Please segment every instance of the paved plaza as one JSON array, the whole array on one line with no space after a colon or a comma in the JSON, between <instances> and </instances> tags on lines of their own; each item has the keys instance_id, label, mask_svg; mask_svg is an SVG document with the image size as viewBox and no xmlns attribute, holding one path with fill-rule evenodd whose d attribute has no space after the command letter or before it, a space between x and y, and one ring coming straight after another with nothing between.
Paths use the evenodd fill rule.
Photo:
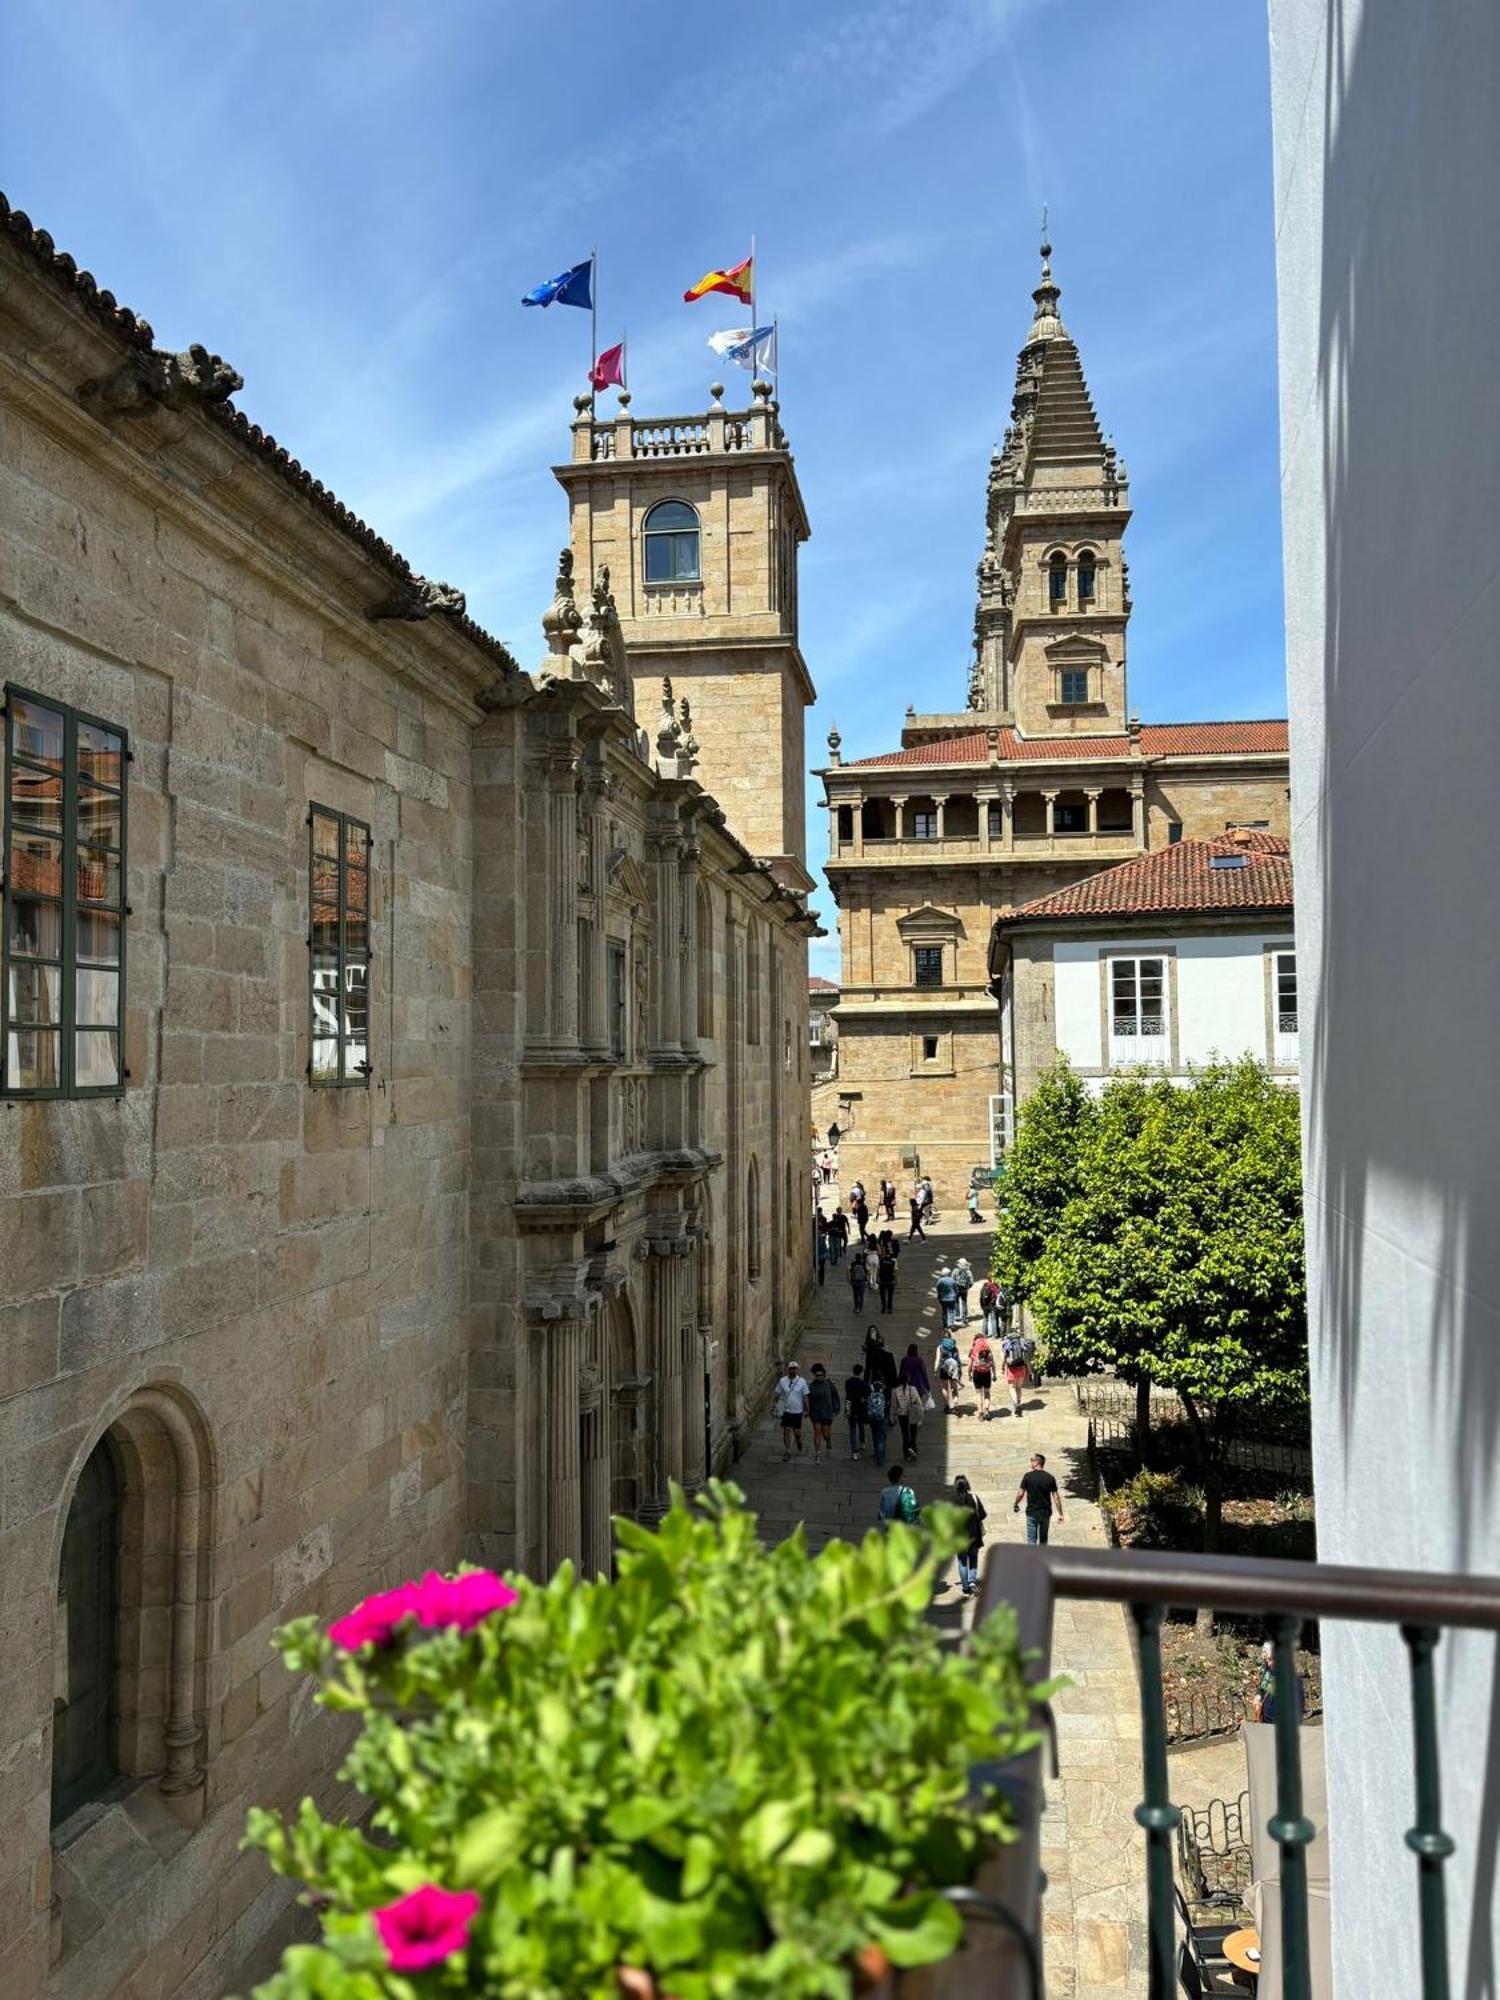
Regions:
<instances>
[{"instance_id":1,"label":"paved plaza","mask_svg":"<svg viewBox=\"0 0 1500 2000\"><path fill-rule=\"evenodd\" d=\"M1124 1611L1113 1604L1062 1603L1055 1619L1055 1665L1073 1684L1056 1704L1061 1778L1049 1783L1042 1852L1048 1885L1044 1908L1048 2000L1113 2000L1145 1993L1143 1847L1131 1810L1140 1796L1138 1683ZM964 1472L988 1509L988 1539L1024 1538L1024 1517L1010 1511L1018 1480L1034 1450L1043 1451L1062 1488L1065 1522L1052 1524L1055 1542L1101 1545L1104 1531L1088 1490L1085 1423L1068 1384L1029 1389L1021 1419L1005 1414L981 1422L966 1382L956 1416L927 1415L909 1478L923 1502L946 1495L956 1474ZM897 1358L916 1339L932 1375L941 1319L932 1284L942 1264L965 1253L981 1277L990 1239L987 1227L934 1227L926 1241L903 1242L894 1312L853 1311L846 1264L831 1266L803 1321L792 1355L805 1372L821 1360L839 1387L861 1354L866 1327L878 1323ZM779 1539L802 1521L815 1548L832 1536L857 1537L874 1522L884 1474L866 1457L851 1463L842 1416L831 1462L814 1464L808 1425L804 1424L804 1453L783 1464L779 1427L769 1411L733 1474L750 1496L768 1536ZM970 1611L953 1578L935 1601L934 1618L957 1627Z\"/></svg>"}]
</instances>

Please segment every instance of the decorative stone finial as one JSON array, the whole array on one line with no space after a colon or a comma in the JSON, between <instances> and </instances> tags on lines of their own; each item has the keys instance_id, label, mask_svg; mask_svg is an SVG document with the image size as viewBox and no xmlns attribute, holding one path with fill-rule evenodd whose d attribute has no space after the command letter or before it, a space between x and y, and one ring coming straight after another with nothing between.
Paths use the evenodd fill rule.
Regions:
<instances>
[{"instance_id":1,"label":"decorative stone finial","mask_svg":"<svg viewBox=\"0 0 1500 2000\"><path fill-rule=\"evenodd\" d=\"M559 554L554 599L542 616L542 628L550 653L562 655L569 651L582 625L582 617L575 601L573 580L574 560L571 548L564 547Z\"/></svg>"},{"instance_id":2,"label":"decorative stone finial","mask_svg":"<svg viewBox=\"0 0 1500 2000\"><path fill-rule=\"evenodd\" d=\"M772 391L772 384L763 378L756 378L752 384L752 394L757 401L764 403L770 398Z\"/></svg>"},{"instance_id":3,"label":"decorative stone finial","mask_svg":"<svg viewBox=\"0 0 1500 2000\"><path fill-rule=\"evenodd\" d=\"M690 777L698 759L700 747L693 731L689 700L683 696L680 706L682 742L679 754L679 774Z\"/></svg>"},{"instance_id":4,"label":"decorative stone finial","mask_svg":"<svg viewBox=\"0 0 1500 2000\"><path fill-rule=\"evenodd\" d=\"M1034 320L1029 339L1033 341L1055 337L1064 331L1058 313L1060 291L1053 280L1050 263L1052 248L1046 229L1046 215L1044 209L1042 239L1040 249L1042 264L1040 283L1032 294L1035 307Z\"/></svg>"},{"instance_id":5,"label":"decorative stone finial","mask_svg":"<svg viewBox=\"0 0 1500 2000\"><path fill-rule=\"evenodd\" d=\"M670 677L664 677L662 684L662 706L656 741L658 752L664 766L675 765L680 752L682 739L675 713L673 691Z\"/></svg>"},{"instance_id":6,"label":"decorative stone finial","mask_svg":"<svg viewBox=\"0 0 1500 2000\"><path fill-rule=\"evenodd\" d=\"M573 400L573 405L580 418L593 410L593 397L591 393L583 392L576 395Z\"/></svg>"},{"instance_id":7,"label":"decorative stone finial","mask_svg":"<svg viewBox=\"0 0 1500 2000\"><path fill-rule=\"evenodd\" d=\"M830 767L838 767L841 762L841 747L842 739L835 720L828 733L827 740Z\"/></svg>"},{"instance_id":8,"label":"decorative stone finial","mask_svg":"<svg viewBox=\"0 0 1500 2000\"><path fill-rule=\"evenodd\" d=\"M622 387L618 393L618 401L622 410L628 409L631 402L631 392L627 389Z\"/></svg>"},{"instance_id":9,"label":"decorative stone finial","mask_svg":"<svg viewBox=\"0 0 1500 2000\"><path fill-rule=\"evenodd\" d=\"M724 384L716 382L710 385L711 408L718 409L723 408Z\"/></svg>"}]
</instances>

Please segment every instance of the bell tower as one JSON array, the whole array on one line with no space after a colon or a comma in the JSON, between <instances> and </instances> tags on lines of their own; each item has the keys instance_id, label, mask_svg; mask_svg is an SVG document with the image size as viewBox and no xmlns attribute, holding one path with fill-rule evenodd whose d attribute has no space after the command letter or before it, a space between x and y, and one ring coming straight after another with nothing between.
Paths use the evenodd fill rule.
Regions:
<instances>
[{"instance_id":1,"label":"bell tower","mask_svg":"<svg viewBox=\"0 0 1500 2000\"><path fill-rule=\"evenodd\" d=\"M1060 291L1051 274L1051 245L1044 242L1032 326L1018 358L1010 424L989 468L985 548L980 558L969 707L1032 737L1123 733L1127 724L1126 633L1131 606L1122 535L1130 516L1126 469L1102 435L1074 343L1059 315Z\"/></svg>"},{"instance_id":2,"label":"bell tower","mask_svg":"<svg viewBox=\"0 0 1500 2000\"><path fill-rule=\"evenodd\" d=\"M554 469L570 504L570 544L578 574L586 587L607 568L642 716L655 713L664 675L690 706L692 729L700 745L697 778L723 805L731 831L790 888L812 889L805 861L804 720L815 693L800 648L798 625L798 553L810 530L792 458L769 382L756 380L749 410L729 411L715 383L708 410L700 416L640 419L631 414L629 391L620 391L618 416L596 416L590 395L577 397L570 460Z\"/></svg>"}]
</instances>

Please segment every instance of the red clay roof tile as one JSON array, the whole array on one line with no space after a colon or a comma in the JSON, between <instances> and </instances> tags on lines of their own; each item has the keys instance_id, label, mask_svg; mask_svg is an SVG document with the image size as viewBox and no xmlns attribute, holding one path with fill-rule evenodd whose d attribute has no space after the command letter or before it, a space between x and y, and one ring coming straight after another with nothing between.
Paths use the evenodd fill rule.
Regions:
<instances>
[{"instance_id":1,"label":"red clay roof tile","mask_svg":"<svg viewBox=\"0 0 1500 2000\"><path fill-rule=\"evenodd\" d=\"M1026 738L1007 726L996 731L999 762L1047 762L1165 756L1257 754L1286 754L1289 731L1285 719L1267 720L1142 724L1137 747L1127 735L1072 736L1053 738ZM847 762L840 768L985 765L989 760L988 731L977 730Z\"/></svg>"},{"instance_id":2,"label":"red clay roof tile","mask_svg":"<svg viewBox=\"0 0 1500 2000\"><path fill-rule=\"evenodd\" d=\"M1018 924L1106 915L1292 910L1293 884L1289 842L1259 830L1237 830L1209 839L1188 840L1123 863L1052 894L1034 900L1002 914L1000 921ZM1242 858L1245 865L1218 869L1211 863L1214 855Z\"/></svg>"}]
</instances>

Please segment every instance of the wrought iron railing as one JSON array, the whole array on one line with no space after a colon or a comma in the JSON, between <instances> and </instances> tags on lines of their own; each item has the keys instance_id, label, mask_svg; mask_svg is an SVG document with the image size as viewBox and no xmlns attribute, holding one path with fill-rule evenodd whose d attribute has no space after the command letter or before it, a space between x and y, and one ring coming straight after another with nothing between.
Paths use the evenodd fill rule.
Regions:
<instances>
[{"instance_id":1,"label":"wrought iron railing","mask_svg":"<svg viewBox=\"0 0 1500 2000\"><path fill-rule=\"evenodd\" d=\"M1284 2000L1313 2000L1306 1853L1316 1831L1303 1809L1296 1647L1304 1620L1346 1620L1398 1625L1409 1656L1414 1734L1414 1821L1405 1838L1418 1867L1421 2000L1449 2000L1444 1865L1455 1845L1442 1826L1434 1655L1444 1629L1463 1628L1500 1632L1500 1580L1292 1562L1101 1549L995 1546L986 1561L979 1615L1004 1602L1014 1607L1032 1678L1042 1680L1052 1673L1052 1620L1058 1598L1117 1602L1127 1608L1134 1626L1140 1671L1143 1784L1135 1816L1145 1835L1149 2000L1169 2000L1174 1991L1177 1943L1173 1885L1173 1840L1181 1814L1169 1798L1160 1629L1169 1608L1202 1608L1263 1619L1272 1645L1277 1806L1266 1830L1280 1848L1280 1936ZM1037 1834L1030 1826L1012 1849L1005 1892L1014 1911L1035 1910L1040 1889ZM1040 1798L1041 1749L1016 1776L1016 1798Z\"/></svg>"}]
</instances>

